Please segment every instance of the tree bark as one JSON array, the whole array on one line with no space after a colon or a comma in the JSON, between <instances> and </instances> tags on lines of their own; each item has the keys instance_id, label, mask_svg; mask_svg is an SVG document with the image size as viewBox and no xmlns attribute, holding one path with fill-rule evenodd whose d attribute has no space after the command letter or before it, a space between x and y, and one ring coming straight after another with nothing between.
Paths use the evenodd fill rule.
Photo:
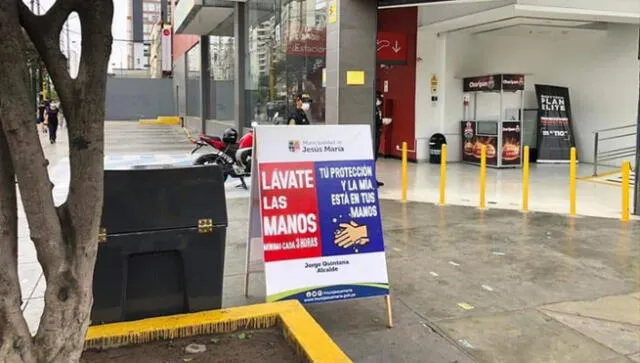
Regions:
<instances>
[{"instance_id":1,"label":"tree bark","mask_svg":"<svg viewBox=\"0 0 640 363\"><path fill-rule=\"evenodd\" d=\"M17 243L18 239L17 226L17 204L15 180L15 176L6 138L4 132L0 129L0 328L0 362L35 362L29 330L21 310L21 292L19 282L17 264L18 249Z\"/></svg>"},{"instance_id":2,"label":"tree bark","mask_svg":"<svg viewBox=\"0 0 640 363\"><path fill-rule=\"evenodd\" d=\"M0 362L33 362L62 363L77 362L82 352L92 304L92 282L103 196L104 107L108 61L111 50L111 26L113 14L113 0L58 0L44 16L35 16L21 0L1 0L0 5L0 29L6 40L0 48L0 114L2 118L2 131L7 140L5 150L0 149L0 158L10 160L18 179L22 200L29 224L31 238L34 242L47 285L45 293L45 307L36 336L32 340L20 312L20 287L13 266L0 270L0 284L7 279L7 304L0 300L0 319L15 319L0 325L0 335L11 338L14 343L6 352L4 344L0 350ZM26 72L26 59L20 35L24 27L48 69L62 102L66 114L70 144L69 152L71 176L68 199L62 206L55 208L52 193L52 185L47 172L47 164L33 120L27 83L23 76ZM59 34L70 13L78 12L83 32L81 61L77 79L71 79L68 73L66 60L59 48ZM11 203L2 199L2 211L11 209ZM16 265L17 257L8 257ZM18 319L15 315L15 300L17 304Z\"/></svg>"}]
</instances>

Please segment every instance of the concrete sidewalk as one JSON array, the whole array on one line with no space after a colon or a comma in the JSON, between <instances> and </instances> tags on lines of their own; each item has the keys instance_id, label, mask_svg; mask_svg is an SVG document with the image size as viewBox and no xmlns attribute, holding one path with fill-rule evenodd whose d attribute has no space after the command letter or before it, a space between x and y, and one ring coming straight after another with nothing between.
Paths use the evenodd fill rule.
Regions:
<instances>
[{"instance_id":1,"label":"concrete sidewalk","mask_svg":"<svg viewBox=\"0 0 640 363\"><path fill-rule=\"evenodd\" d=\"M393 305L395 328L385 328L384 299L355 301L307 306L310 312L355 362L623 362L640 361L640 256L639 223L624 224L616 220L587 217L571 219L560 215L492 209L484 212L471 207L439 207L423 203L402 204L393 200L381 201ZM264 277L260 274L252 274L250 296L247 300L243 293L248 203L247 194L229 186L229 226L225 262L224 307L264 302ZM178 128L139 127L135 124L107 123L106 153L112 155L143 153L183 155L191 149ZM22 212L20 220L19 271L24 294L24 311L31 328L35 330L43 308L44 283ZM66 158L66 137L62 135L58 145L43 144L52 166Z\"/></svg>"},{"instance_id":2,"label":"concrete sidewalk","mask_svg":"<svg viewBox=\"0 0 640 363\"><path fill-rule=\"evenodd\" d=\"M382 299L309 306L309 310L345 351L357 362L426 362L469 361L447 346L450 342L479 362L623 362L640 361L640 262L639 223L623 224L615 220L589 217L573 219L551 214L525 213L503 210L480 211L469 207L440 207L422 203L403 204L391 201L382 201L388 265L396 324L392 330L384 328L384 305ZM253 278L251 292L254 298L247 300L242 296L247 200L234 200L229 203L230 218L225 287L225 305L232 306L261 301L265 287L260 275Z\"/></svg>"}]
</instances>

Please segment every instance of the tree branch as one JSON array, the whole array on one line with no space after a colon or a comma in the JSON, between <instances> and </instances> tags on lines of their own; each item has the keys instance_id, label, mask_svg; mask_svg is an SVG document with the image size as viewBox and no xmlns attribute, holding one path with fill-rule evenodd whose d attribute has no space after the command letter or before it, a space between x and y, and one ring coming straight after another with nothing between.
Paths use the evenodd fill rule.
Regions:
<instances>
[{"instance_id":1,"label":"tree branch","mask_svg":"<svg viewBox=\"0 0 640 363\"><path fill-rule=\"evenodd\" d=\"M80 20L82 29L91 29L90 33L83 31L82 42L82 51L78 79L86 78L97 78L102 80L106 83L106 79L108 68L108 63L113 41L111 27L114 9L112 0L87 0L80 6L76 10L80 16Z\"/></svg>"},{"instance_id":2,"label":"tree branch","mask_svg":"<svg viewBox=\"0 0 640 363\"><path fill-rule=\"evenodd\" d=\"M72 220L77 216L87 210L91 210L95 202L99 202L100 209L96 217L96 223L100 219L103 191L104 125L104 106L106 95L106 86L108 65L112 42L111 27L114 9L112 0L87 0L75 9L79 16L82 28L92 30L83 32L81 62L76 80L77 97L83 100L83 104L71 105L71 119L69 123L70 153L70 164L71 174L70 187L67 203L68 212ZM82 107L89 104L95 107ZM82 123L76 123L75 120L82 120ZM87 193L92 196L87 199Z\"/></svg>"},{"instance_id":3,"label":"tree branch","mask_svg":"<svg viewBox=\"0 0 640 363\"><path fill-rule=\"evenodd\" d=\"M70 14L83 2L79 0L57 0L49 10L43 15L35 15L27 6L23 1L19 1L20 24L25 29L42 58L45 63L55 85L67 85L71 87L73 83L67 69L67 59L60 49L60 33Z\"/></svg>"}]
</instances>

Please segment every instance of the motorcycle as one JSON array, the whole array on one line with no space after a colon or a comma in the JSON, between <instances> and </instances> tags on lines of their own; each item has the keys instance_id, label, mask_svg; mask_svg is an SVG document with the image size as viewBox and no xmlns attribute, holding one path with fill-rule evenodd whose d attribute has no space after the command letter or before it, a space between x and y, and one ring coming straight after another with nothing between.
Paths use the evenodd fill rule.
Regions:
<instances>
[{"instance_id":1,"label":"motorcycle","mask_svg":"<svg viewBox=\"0 0 640 363\"><path fill-rule=\"evenodd\" d=\"M239 179L241 184L236 187L248 189L244 178L251 176L251 163L253 144L253 129L243 136L238 141L238 133L235 129L229 128L223 133L222 137L201 134L198 139L192 141L195 145L192 154L204 147L209 147L214 148L212 152L200 156L194 161L194 165L208 165L215 164L221 166L223 173L223 179L226 181L229 177Z\"/></svg>"}]
</instances>

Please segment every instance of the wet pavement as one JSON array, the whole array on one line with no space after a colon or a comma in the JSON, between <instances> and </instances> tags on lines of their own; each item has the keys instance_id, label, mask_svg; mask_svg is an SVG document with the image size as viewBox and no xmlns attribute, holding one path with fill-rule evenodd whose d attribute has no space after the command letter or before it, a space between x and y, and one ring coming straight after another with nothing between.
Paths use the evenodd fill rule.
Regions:
<instances>
[{"instance_id":1,"label":"wet pavement","mask_svg":"<svg viewBox=\"0 0 640 363\"><path fill-rule=\"evenodd\" d=\"M381 203L385 231L388 267L393 300L394 329L385 328L385 307L383 298L308 306L308 310L355 362L640 362L640 223L590 217L569 218L556 214L531 213L494 209L482 211L472 207L454 206L439 207L424 203L402 203L384 199ZM225 259L224 307L264 302L264 277L260 274L251 275L250 298L245 298L243 292L248 214L248 198L230 185L227 189L230 222ZM152 152L156 154L186 155L191 148L178 128L141 128L131 124L109 123L107 127L107 155L128 155ZM33 330L42 312L44 283L23 218L20 220L19 271L25 297L25 315ZM43 145L54 166L64 161L65 155L59 149L65 143L63 138L58 145ZM160 139L162 146L158 151L154 149Z\"/></svg>"},{"instance_id":2,"label":"wet pavement","mask_svg":"<svg viewBox=\"0 0 640 363\"><path fill-rule=\"evenodd\" d=\"M381 299L312 306L308 308L319 322L354 360L360 362L424 362L467 361L442 348L436 356L433 347L445 347L444 342L450 342L477 361L484 362L628 362L640 356L640 259L639 223L624 223L610 219L585 217L572 219L552 214L515 212L507 210L482 211L467 207L442 207L421 203L402 204L394 201L382 201L388 265L396 323L393 329L384 329L384 305ZM225 306L243 305L241 274L243 267L247 201L234 199L229 205L231 220L227 258L227 274L238 276L225 282ZM251 291L255 298L248 301L259 301L264 292L262 279L255 276Z\"/></svg>"}]
</instances>

